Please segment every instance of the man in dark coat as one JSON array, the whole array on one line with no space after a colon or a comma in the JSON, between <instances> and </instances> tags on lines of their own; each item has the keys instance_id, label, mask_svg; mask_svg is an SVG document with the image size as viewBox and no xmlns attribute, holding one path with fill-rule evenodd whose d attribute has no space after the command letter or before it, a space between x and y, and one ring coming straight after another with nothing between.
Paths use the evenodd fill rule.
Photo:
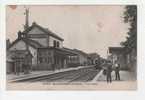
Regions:
<instances>
[{"instance_id":1,"label":"man in dark coat","mask_svg":"<svg viewBox=\"0 0 145 100\"><path fill-rule=\"evenodd\" d=\"M106 75L107 77L107 83L111 82L110 83L113 81L112 80L111 74L112 70L112 65L110 61L109 61L107 65Z\"/></svg>"},{"instance_id":2,"label":"man in dark coat","mask_svg":"<svg viewBox=\"0 0 145 100\"><path fill-rule=\"evenodd\" d=\"M116 76L115 80L120 80L120 72L119 74L120 68L120 64L116 63L115 66L115 76Z\"/></svg>"}]
</instances>

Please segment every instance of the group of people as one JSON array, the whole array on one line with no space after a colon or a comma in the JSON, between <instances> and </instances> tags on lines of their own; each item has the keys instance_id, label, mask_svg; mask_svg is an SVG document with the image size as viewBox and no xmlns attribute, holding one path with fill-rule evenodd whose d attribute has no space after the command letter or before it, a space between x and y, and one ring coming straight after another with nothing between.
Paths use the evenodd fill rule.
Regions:
<instances>
[{"instance_id":1,"label":"group of people","mask_svg":"<svg viewBox=\"0 0 145 100\"><path fill-rule=\"evenodd\" d=\"M112 82L112 78L111 74L114 69L115 73L115 80L118 80L119 82L120 78L120 72L119 74L120 70L120 63L119 65L116 61L115 64L112 64L109 60L107 64L107 69L103 71L105 71L107 83L111 83Z\"/></svg>"}]
</instances>

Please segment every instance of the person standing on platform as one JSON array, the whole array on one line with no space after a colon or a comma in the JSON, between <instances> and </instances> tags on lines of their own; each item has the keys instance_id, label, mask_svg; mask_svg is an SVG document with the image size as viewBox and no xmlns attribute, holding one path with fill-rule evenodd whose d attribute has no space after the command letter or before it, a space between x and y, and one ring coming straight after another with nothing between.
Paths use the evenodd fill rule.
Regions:
<instances>
[{"instance_id":1,"label":"person standing on platform","mask_svg":"<svg viewBox=\"0 0 145 100\"><path fill-rule=\"evenodd\" d=\"M120 64L116 63L115 66L115 80L120 80L120 72L119 74L120 68Z\"/></svg>"},{"instance_id":2,"label":"person standing on platform","mask_svg":"<svg viewBox=\"0 0 145 100\"><path fill-rule=\"evenodd\" d=\"M112 82L112 78L111 74L112 70L112 65L110 61L108 61L106 73L107 79L107 83L111 83Z\"/></svg>"}]
</instances>

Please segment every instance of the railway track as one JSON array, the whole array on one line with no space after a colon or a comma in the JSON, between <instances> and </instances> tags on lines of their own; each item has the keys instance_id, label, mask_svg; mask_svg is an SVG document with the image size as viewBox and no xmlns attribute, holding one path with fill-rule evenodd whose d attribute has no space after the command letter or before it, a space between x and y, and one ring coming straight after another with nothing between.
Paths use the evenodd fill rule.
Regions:
<instances>
[{"instance_id":1,"label":"railway track","mask_svg":"<svg viewBox=\"0 0 145 100\"><path fill-rule=\"evenodd\" d=\"M97 75L99 71L97 70L92 70L94 71L90 71L86 73L84 73L84 74L79 76L79 77L73 79L69 82L85 82L90 81Z\"/></svg>"},{"instance_id":2,"label":"railway track","mask_svg":"<svg viewBox=\"0 0 145 100\"><path fill-rule=\"evenodd\" d=\"M76 70L67 71L53 74L39 77L35 78L28 79L19 81L20 82L86 82L92 80L99 72L99 70L96 70L95 67L86 67L88 68L84 68Z\"/></svg>"}]
</instances>

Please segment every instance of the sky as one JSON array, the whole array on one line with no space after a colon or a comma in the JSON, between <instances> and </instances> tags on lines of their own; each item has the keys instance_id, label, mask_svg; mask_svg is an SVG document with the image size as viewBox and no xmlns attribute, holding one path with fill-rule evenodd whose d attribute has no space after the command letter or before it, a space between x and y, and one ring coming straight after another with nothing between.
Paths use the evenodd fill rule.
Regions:
<instances>
[{"instance_id":1,"label":"sky","mask_svg":"<svg viewBox=\"0 0 145 100\"><path fill-rule=\"evenodd\" d=\"M124 6L118 5L117 6L105 5L81 6L77 5L57 6L52 5L46 6L29 6L31 5L25 7L28 7L30 11L29 22L30 26L35 20L35 22L43 27L47 28L58 35L64 39L63 46L69 48L73 49L74 48L81 50L87 53L97 52L99 54L103 57L105 58L107 57L107 53L108 47L120 46L120 42L125 41L126 39L128 29L129 25L123 22L123 18ZM10 41L14 41L17 37L17 33L19 30L23 31L23 26L25 23L25 14L24 16L25 9L23 5L11 8L7 5L6 12L6 37L10 39Z\"/></svg>"}]
</instances>

